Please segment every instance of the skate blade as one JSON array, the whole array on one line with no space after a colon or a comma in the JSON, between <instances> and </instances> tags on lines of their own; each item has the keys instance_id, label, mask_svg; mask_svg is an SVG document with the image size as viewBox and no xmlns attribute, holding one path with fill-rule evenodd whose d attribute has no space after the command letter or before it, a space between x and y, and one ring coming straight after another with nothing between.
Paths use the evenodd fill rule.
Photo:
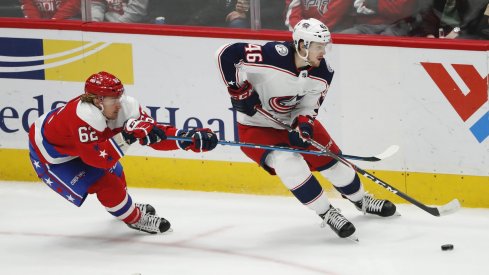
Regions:
<instances>
[{"instance_id":1,"label":"skate blade","mask_svg":"<svg viewBox=\"0 0 489 275\"><path fill-rule=\"evenodd\" d=\"M358 237L354 234L351 235L345 238L348 239L356 243L359 243L359 241Z\"/></svg>"},{"instance_id":2,"label":"skate blade","mask_svg":"<svg viewBox=\"0 0 489 275\"><path fill-rule=\"evenodd\" d=\"M163 235L167 235L172 233L173 232L173 228L170 228L166 231L159 234Z\"/></svg>"}]
</instances>

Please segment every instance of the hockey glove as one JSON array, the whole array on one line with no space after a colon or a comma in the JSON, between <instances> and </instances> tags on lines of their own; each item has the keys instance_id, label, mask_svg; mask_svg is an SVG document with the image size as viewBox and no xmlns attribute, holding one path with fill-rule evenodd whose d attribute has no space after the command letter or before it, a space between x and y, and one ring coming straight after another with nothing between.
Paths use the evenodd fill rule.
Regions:
<instances>
[{"instance_id":1,"label":"hockey glove","mask_svg":"<svg viewBox=\"0 0 489 275\"><path fill-rule=\"evenodd\" d=\"M164 131L156 126L157 125L152 122L136 119L131 118L126 121L123 126L122 134L127 142L132 141L131 143L138 139L141 145L150 145L166 139L166 135Z\"/></svg>"},{"instance_id":2,"label":"hockey glove","mask_svg":"<svg viewBox=\"0 0 489 275\"><path fill-rule=\"evenodd\" d=\"M252 85L247 81L245 81L242 86L237 89L231 88L233 87L228 87L228 91L231 97L231 102L234 109L245 114L249 116L253 116L257 111L256 111L254 106L261 105L261 102L259 96L255 90L254 90Z\"/></svg>"},{"instance_id":3,"label":"hockey glove","mask_svg":"<svg viewBox=\"0 0 489 275\"><path fill-rule=\"evenodd\" d=\"M207 128L197 129L191 130L187 132L183 132L178 136L192 138L192 141L179 141L180 147L185 150L191 150L195 152L204 152L212 150L217 146L218 142L217 135Z\"/></svg>"},{"instance_id":4,"label":"hockey glove","mask_svg":"<svg viewBox=\"0 0 489 275\"><path fill-rule=\"evenodd\" d=\"M289 132L289 140L291 145L296 146L303 148L307 148L310 144L309 139L313 138L313 127L314 121L311 117L307 116L299 115L296 120L294 124L295 124L295 131Z\"/></svg>"}]
</instances>

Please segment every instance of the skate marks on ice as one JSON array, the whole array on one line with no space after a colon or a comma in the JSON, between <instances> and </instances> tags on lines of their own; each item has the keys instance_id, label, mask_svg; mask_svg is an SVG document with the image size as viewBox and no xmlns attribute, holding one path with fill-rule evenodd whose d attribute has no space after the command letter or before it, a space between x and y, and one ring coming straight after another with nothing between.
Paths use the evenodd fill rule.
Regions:
<instances>
[{"instance_id":1,"label":"skate marks on ice","mask_svg":"<svg viewBox=\"0 0 489 275\"><path fill-rule=\"evenodd\" d=\"M489 268L483 264L489 239L485 233L489 225L489 209L463 209L452 215L440 218L434 218L409 205L399 205L399 210L404 216L388 218L365 216L344 199L332 201L357 228L358 244L348 240L340 239L328 228L319 228L321 219L290 197L273 197L145 189L129 189L135 201L154 204L158 214L172 222L173 233L161 235L151 235L133 231L108 215L94 197L90 197L82 208L77 208L64 202L56 194L40 184L0 182L0 245L0 259L3 274L136 274L251 274L364 274L440 274L489 274ZM442 251L440 246L447 243L455 244L454 251Z\"/></svg>"}]
</instances>

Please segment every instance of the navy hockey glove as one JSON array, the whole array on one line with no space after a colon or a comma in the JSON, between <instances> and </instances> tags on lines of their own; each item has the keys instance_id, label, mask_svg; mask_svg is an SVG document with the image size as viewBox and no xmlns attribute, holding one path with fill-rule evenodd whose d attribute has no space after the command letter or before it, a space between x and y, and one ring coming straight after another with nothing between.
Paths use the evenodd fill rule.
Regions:
<instances>
[{"instance_id":1,"label":"navy hockey glove","mask_svg":"<svg viewBox=\"0 0 489 275\"><path fill-rule=\"evenodd\" d=\"M313 128L314 120L310 117L301 115L296 118L295 124L295 131L289 132L289 140L291 145L306 148L310 145L309 139L313 138Z\"/></svg>"},{"instance_id":2,"label":"navy hockey glove","mask_svg":"<svg viewBox=\"0 0 489 275\"><path fill-rule=\"evenodd\" d=\"M192 141L179 141L180 147L185 150L191 150L195 152L204 152L212 150L217 146L218 142L217 135L207 128L197 129L191 130L187 132L183 132L178 136L184 137L188 137L192 138Z\"/></svg>"},{"instance_id":3,"label":"navy hockey glove","mask_svg":"<svg viewBox=\"0 0 489 275\"><path fill-rule=\"evenodd\" d=\"M231 102L234 109L245 114L249 116L253 116L257 112L254 106L261 105L261 102L259 96L255 90L254 90L252 85L247 81L245 81L242 86L237 89L231 88L233 87L228 87L228 91L231 97Z\"/></svg>"},{"instance_id":4,"label":"navy hockey glove","mask_svg":"<svg viewBox=\"0 0 489 275\"><path fill-rule=\"evenodd\" d=\"M126 121L123 126L122 134L127 143L133 143L138 138L140 145L150 145L158 142L167 138L165 132L161 129L153 122L131 118Z\"/></svg>"}]
</instances>

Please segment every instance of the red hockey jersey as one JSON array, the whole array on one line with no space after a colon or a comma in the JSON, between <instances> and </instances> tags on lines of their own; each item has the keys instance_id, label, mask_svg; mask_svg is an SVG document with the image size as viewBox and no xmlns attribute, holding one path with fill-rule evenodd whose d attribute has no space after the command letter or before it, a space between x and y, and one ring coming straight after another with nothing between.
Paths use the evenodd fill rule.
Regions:
<instances>
[{"instance_id":1,"label":"red hockey jersey","mask_svg":"<svg viewBox=\"0 0 489 275\"><path fill-rule=\"evenodd\" d=\"M415 10L416 6L416 0L366 0L363 5L374 12L373 14L364 14L358 13L353 16L354 20L354 24L361 24L378 25L385 24L389 25L397 22L408 17L412 16Z\"/></svg>"},{"instance_id":2,"label":"red hockey jersey","mask_svg":"<svg viewBox=\"0 0 489 275\"><path fill-rule=\"evenodd\" d=\"M118 144L112 138L121 131L124 123L127 119L148 116L134 98L124 95L121 100L121 107L116 120L107 120L100 110L92 104L82 102L79 97L70 101L64 106L53 110L43 115L33 123L29 132L30 142L43 162L50 164L58 164L66 162L78 157L85 163L95 167L107 169L113 167L124 154ZM158 150L170 150L179 149L177 142L172 140L164 140L150 146ZM157 125L169 136L175 136L178 130L172 126Z\"/></svg>"},{"instance_id":3,"label":"red hockey jersey","mask_svg":"<svg viewBox=\"0 0 489 275\"><path fill-rule=\"evenodd\" d=\"M294 26L302 19L314 18L319 20L328 26L333 31L335 27L352 9L354 0L318 0L314 1L294 0L285 0L286 4L286 18L285 25L291 30L293 30Z\"/></svg>"},{"instance_id":4,"label":"red hockey jersey","mask_svg":"<svg viewBox=\"0 0 489 275\"><path fill-rule=\"evenodd\" d=\"M81 4L80 0L22 0L22 8L25 18L42 19L68 19L79 16L81 11Z\"/></svg>"}]
</instances>

